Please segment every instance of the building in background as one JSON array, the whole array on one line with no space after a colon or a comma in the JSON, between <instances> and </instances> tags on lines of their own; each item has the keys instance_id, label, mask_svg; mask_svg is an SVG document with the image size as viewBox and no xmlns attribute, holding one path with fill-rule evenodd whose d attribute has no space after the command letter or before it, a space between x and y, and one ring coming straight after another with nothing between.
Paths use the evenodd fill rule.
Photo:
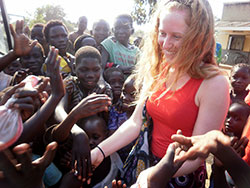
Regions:
<instances>
[{"instance_id":1,"label":"building in background","mask_svg":"<svg viewBox=\"0 0 250 188\"><path fill-rule=\"evenodd\" d=\"M242 1L236 2L230 2L224 3L222 19L215 22L216 37L216 41L222 45L222 63L229 64L227 65L232 65L240 63L246 63L250 64L250 0L246 1Z\"/></svg>"}]
</instances>

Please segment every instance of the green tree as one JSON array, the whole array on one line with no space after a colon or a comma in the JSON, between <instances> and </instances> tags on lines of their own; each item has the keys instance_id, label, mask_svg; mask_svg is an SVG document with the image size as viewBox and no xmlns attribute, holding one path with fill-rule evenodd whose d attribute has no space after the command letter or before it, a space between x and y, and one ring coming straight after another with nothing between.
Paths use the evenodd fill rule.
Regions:
<instances>
[{"instance_id":1,"label":"green tree","mask_svg":"<svg viewBox=\"0 0 250 188\"><path fill-rule=\"evenodd\" d=\"M48 21L53 20L59 20L63 22L67 27L69 31L71 31L76 27L76 23L74 23L70 21L65 19L66 15L63 8L59 5L46 5L39 8L37 8L33 16L29 16L31 17L28 19L28 24L30 28L36 23L42 23L46 24Z\"/></svg>"},{"instance_id":2,"label":"green tree","mask_svg":"<svg viewBox=\"0 0 250 188\"><path fill-rule=\"evenodd\" d=\"M151 16L154 11L154 8L156 4L157 0L134 0L134 3L135 1L133 12L132 10L131 14L133 18L139 26L140 25L144 24L149 21L149 17Z\"/></svg>"}]
</instances>

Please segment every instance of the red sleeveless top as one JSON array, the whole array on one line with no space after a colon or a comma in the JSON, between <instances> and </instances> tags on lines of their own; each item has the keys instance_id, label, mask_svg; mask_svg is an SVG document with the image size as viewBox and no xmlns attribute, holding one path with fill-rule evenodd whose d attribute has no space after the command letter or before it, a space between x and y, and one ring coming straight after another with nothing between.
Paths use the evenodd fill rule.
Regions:
<instances>
[{"instance_id":1,"label":"red sleeveless top","mask_svg":"<svg viewBox=\"0 0 250 188\"><path fill-rule=\"evenodd\" d=\"M176 133L178 129L182 130L183 135L191 137L198 113L199 108L195 105L195 96L203 80L204 79L195 79L191 78L183 87L175 91L174 95L172 97L172 91L168 91L165 95L158 100L154 102L154 100L160 96L166 89L165 86L157 92L148 100L146 105L147 111L153 120L153 124L152 141L151 148L154 155L160 158L162 158L165 154L169 144L172 143L171 135ZM172 98L166 98L170 96Z\"/></svg>"}]
</instances>

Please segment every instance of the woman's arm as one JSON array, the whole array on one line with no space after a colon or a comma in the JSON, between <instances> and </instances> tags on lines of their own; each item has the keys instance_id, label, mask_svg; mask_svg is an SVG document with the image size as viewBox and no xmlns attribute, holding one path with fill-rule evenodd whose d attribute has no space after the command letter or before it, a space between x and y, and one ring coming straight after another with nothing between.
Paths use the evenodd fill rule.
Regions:
<instances>
[{"instance_id":1,"label":"woman's arm","mask_svg":"<svg viewBox=\"0 0 250 188\"><path fill-rule=\"evenodd\" d=\"M192 136L204 134L212 130L219 130L222 126L226 116L228 110L230 98L229 97L229 85L227 79L223 76L219 75L214 77L207 80L204 80L199 89L196 95L195 100L196 105L199 106L199 110L196 122L193 131ZM175 177L182 176L180 175L188 174L196 170L200 166L204 159L198 158L193 161L186 161L178 171L175 175Z\"/></svg>"},{"instance_id":2,"label":"woman's arm","mask_svg":"<svg viewBox=\"0 0 250 188\"><path fill-rule=\"evenodd\" d=\"M117 131L108 138L102 142L99 146L103 151L106 157L110 155L116 151L132 142L136 137L138 137L141 127L142 123L142 112L144 104L144 103L136 105L136 108L131 117L118 128ZM96 167L101 163L103 159L103 155L100 150L101 149L95 148L91 151L91 160L92 164Z\"/></svg>"}]
</instances>

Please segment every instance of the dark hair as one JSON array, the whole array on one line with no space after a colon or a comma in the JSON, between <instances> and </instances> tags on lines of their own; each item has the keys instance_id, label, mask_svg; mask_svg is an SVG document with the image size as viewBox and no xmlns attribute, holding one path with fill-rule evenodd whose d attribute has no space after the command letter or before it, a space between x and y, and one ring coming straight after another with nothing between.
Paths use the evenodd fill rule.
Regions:
<instances>
[{"instance_id":1,"label":"dark hair","mask_svg":"<svg viewBox=\"0 0 250 188\"><path fill-rule=\"evenodd\" d=\"M42 23L37 23L35 24L34 24L31 30L32 30L36 27L40 27L44 28L45 25Z\"/></svg>"},{"instance_id":2,"label":"dark hair","mask_svg":"<svg viewBox=\"0 0 250 188\"><path fill-rule=\"evenodd\" d=\"M106 69L105 70L103 74L103 76L106 82L107 81L108 83L108 79L109 79L111 74L114 72L120 72L122 75L124 79L124 74L122 70L119 68L115 67L111 67Z\"/></svg>"},{"instance_id":3,"label":"dark hair","mask_svg":"<svg viewBox=\"0 0 250 188\"><path fill-rule=\"evenodd\" d=\"M100 64L101 64L101 55L99 51L95 48L91 46L86 46L82 47L78 50L77 51L75 55L76 63L77 66L78 62L79 64L82 58L87 58L85 57L89 58L89 57L93 58L97 58Z\"/></svg>"},{"instance_id":4,"label":"dark hair","mask_svg":"<svg viewBox=\"0 0 250 188\"><path fill-rule=\"evenodd\" d=\"M82 41L86 38L91 38L95 40L93 36L86 34L84 34L80 36L75 40L74 45L74 49L76 53L78 49L82 47L81 45Z\"/></svg>"},{"instance_id":5,"label":"dark hair","mask_svg":"<svg viewBox=\"0 0 250 188\"><path fill-rule=\"evenodd\" d=\"M122 15L118 15L115 19L115 23L118 19L127 19L130 23L132 27L133 24L133 20L131 16L132 15L126 14L120 14Z\"/></svg>"},{"instance_id":6,"label":"dark hair","mask_svg":"<svg viewBox=\"0 0 250 188\"><path fill-rule=\"evenodd\" d=\"M52 20L48 22L44 27L43 31L46 41L49 42L49 32L52 27L59 26L63 26L68 34L68 30L67 28L63 22L58 20Z\"/></svg>"},{"instance_id":7,"label":"dark hair","mask_svg":"<svg viewBox=\"0 0 250 188\"><path fill-rule=\"evenodd\" d=\"M106 135L108 133L108 129L106 123L106 121L101 117L95 114L96 115L89 116L85 118L79 120L78 122L81 126L83 128L86 123L86 122L90 121L97 120L102 123L100 124L103 125L102 127L105 132Z\"/></svg>"},{"instance_id":8,"label":"dark hair","mask_svg":"<svg viewBox=\"0 0 250 188\"><path fill-rule=\"evenodd\" d=\"M110 25L109 24L106 20L102 19L100 19L98 20L93 23L92 30L94 30L94 27L99 23L103 23L107 24L107 25L109 28L110 30Z\"/></svg>"},{"instance_id":9,"label":"dark hair","mask_svg":"<svg viewBox=\"0 0 250 188\"><path fill-rule=\"evenodd\" d=\"M250 106L242 100L236 100L230 105L229 109L233 104L239 104L240 105L245 109L247 114L245 114L249 116L250 112Z\"/></svg>"},{"instance_id":10,"label":"dark hair","mask_svg":"<svg viewBox=\"0 0 250 188\"><path fill-rule=\"evenodd\" d=\"M88 20L86 16L81 16L80 18L79 16L78 23L80 22L80 20L84 19Z\"/></svg>"},{"instance_id":11,"label":"dark hair","mask_svg":"<svg viewBox=\"0 0 250 188\"><path fill-rule=\"evenodd\" d=\"M41 52L43 57L45 57L45 53L42 45L38 42L34 47L40 48Z\"/></svg>"},{"instance_id":12,"label":"dark hair","mask_svg":"<svg viewBox=\"0 0 250 188\"><path fill-rule=\"evenodd\" d=\"M235 69L240 68L245 68L249 74L250 76L250 65L248 64L242 63L241 63L234 65L231 69L231 76L235 71Z\"/></svg>"}]
</instances>

